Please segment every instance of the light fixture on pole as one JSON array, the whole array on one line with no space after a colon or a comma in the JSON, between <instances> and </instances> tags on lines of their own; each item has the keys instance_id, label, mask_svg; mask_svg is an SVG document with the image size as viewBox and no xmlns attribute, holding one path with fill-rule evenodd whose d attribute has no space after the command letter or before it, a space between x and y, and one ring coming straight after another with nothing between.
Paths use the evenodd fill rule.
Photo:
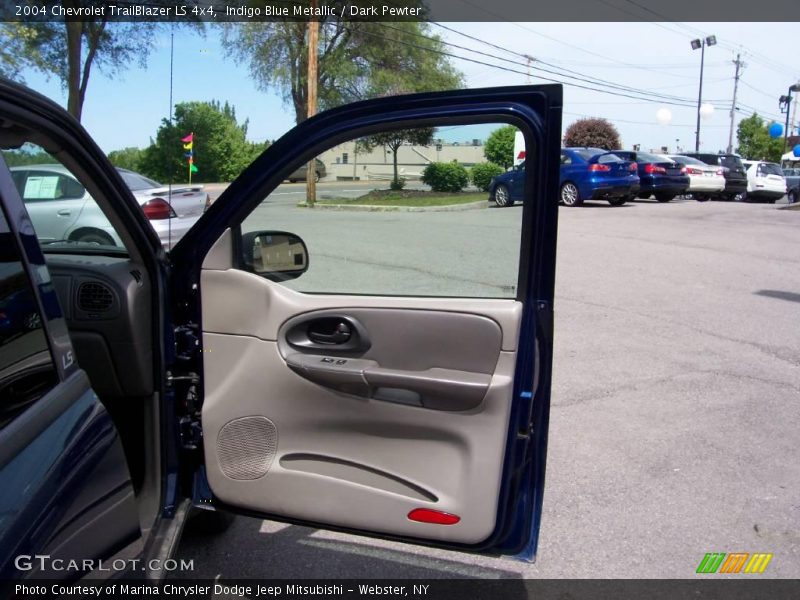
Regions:
<instances>
[{"instance_id":1,"label":"light fixture on pole","mask_svg":"<svg viewBox=\"0 0 800 600\"><path fill-rule=\"evenodd\" d=\"M790 124L790 106L793 99L792 92L800 92L800 82L789 87L788 94L787 96L780 96L779 102L782 113L785 108L786 118L784 130L784 137L783 152L785 152L787 147L788 135Z\"/></svg>"},{"instance_id":2,"label":"light fixture on pole","mask_svg":"<svg viewBox=\"0 0 800 600\"><path fill-rule=\"evenodd\" d=\"M711 35L701 39L695 39L691 41L691 46L693 50L701 49L701 63L699 89L697 107L696 130L696 136L695 151L699 151L700 141L700 125L703 83L704 59L705 46L712 46L718 44L715 35Z\"/></svg>"}]
</instances>

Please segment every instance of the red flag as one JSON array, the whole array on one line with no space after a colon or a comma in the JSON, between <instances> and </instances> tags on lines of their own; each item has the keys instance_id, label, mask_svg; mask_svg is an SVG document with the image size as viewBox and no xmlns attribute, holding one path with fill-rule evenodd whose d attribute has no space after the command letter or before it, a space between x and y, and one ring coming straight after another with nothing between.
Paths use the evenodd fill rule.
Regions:
<instances>
[{"instance_id":1,"label":"red flag","mask_svg":"<svg viewBox=\"0 0 800 600\"><path fill-rule=\"evenodd\" d=\"M193 140L193 133L192 133L181 139L182 142L187 143L191 143Z\"/></svg>"}]
</instances>

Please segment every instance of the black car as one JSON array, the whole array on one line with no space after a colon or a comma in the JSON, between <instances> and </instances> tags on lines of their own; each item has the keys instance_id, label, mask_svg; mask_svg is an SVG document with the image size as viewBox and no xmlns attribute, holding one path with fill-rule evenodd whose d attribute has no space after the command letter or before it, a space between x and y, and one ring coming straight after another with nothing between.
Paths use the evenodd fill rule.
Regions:
<instances>
[{"instance_id":1,"label":"black car","mask_svg":"<svg viewBox=\"0 0 800 600\"><path fill-rule=\"evenodd\" d=\"M723 167L723 173L726 182L724 191L717 196L730 201L745 193L747 189L747 177L746 170L741 158L735 154L723 153L718 154L702 152L683 152L682 155L695 158L707 164L717 166Z\"/></svg>"},{"instance_id":2,"label":"black car","mask_svg":"<svg viewBox=\"0 0 800 600\"><path fill-rule=\"evenodd\" d=\"M29 142L52 150L90 192L125 245L116 248L66 239L40 244L26 206L0 154L0 298L6 299L0 355L0 599L14 595L13 582L26 579L108 577L134 570L147 579L165 577L187 516L235 513L481 554L535 557L542 511L553 349L553 310L558 207L562 93L561 85L467 89L367 100L310 117L273 144L228 187L172 249L166 251L122 177L82 126L60 106L27 88L0 78L0 149L11 152ZM480 124L494 118L521 128L540 147L532 154L515 252L514 284L503 298L477 288L467 297L450 297L431 284L427 297L413 277L402 277L403 294L362 293L351 281L370 277L355 261L330 257L352 233L337 226L323 227L307 246L295 233L262 230L264 201L294 169L345 139L466 119ZM438 241L423 230L408 246L444 271L449 265L424 243ZM332 283L325 293L287 288L286 280L308 281L316 272ZM482 251L465 236L459 243L460 254Z\"/></svg>"},{"instance_id":3,"label":"black car","mask_svg":"<svg viewBox=\"0 0 800 600\"><path fill-rule=\"evenodd\" d=\"M684 193L689 187L690 181L682 165L658 155L637 151L613 150L614 154L626 160L637 162L640 182L639 198L646 199L653 195L658 202L669 202L677 196Z\"/></svg>"}]
</instances>

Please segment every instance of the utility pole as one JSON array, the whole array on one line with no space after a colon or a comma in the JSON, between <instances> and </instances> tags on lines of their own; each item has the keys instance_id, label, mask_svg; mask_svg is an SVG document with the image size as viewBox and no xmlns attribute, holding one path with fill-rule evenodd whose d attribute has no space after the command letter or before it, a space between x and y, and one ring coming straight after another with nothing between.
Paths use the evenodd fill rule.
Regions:
<instances>
[{"instance_id":1,"label":"utility pole","mask_svg":"<svg viewBox=\"0 0 800 600\"><path fill-rule=\"evenodd\" d=\"M790 122L789 131L787 131L787 136L791 136L791 131L795 126L797 122L796 120L797 110L798 98L800 95L796 95L794 98L791 121Z\"/></svg>"},{"instance_id":2,"label":"utility pole","mask_svg":"<svg viewBox=\"0 0 800 600\"><path fill-rule=\"evenodd\" d=\"M318 51L319 21L312 20L308 22L308 58L307 79L308 83L307 102L307 115L309 118L315 115L317 111ZM307 196L306 200L308 207L313 208L316 197L316 157L313 157L307 165L306 179L307 187ZM317 0L311 0L312 15L312 19L317 18L314 16L317 6Z\"/></svg>"},{"instance_id":3,"label":"utility pole","mask_svg":"<svg viewBox=\"0 0 800 600\"><path fill-rule=\"evenodd\" d=\"M740 54L738 53L735 61L733 61L736 67L732 107L730 113L730 124L729 137L727 151L730 154L733 150L733 137L738 86L740 75L740 69L746 65L740 59Z\"/></svg>"}]
</instances>

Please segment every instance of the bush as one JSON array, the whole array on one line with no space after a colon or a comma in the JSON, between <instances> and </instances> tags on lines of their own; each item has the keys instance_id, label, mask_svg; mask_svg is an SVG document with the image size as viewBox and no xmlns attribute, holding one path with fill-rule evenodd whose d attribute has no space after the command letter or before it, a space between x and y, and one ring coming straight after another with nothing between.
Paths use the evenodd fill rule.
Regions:
<instances>
[{"instance_id":1,"label":"bush","mask_svg":"<svg viewBox=\"0 0 800 600\"><path fill-rule=\"evenodd\" d=\"M622 147L618 131L610 121L600 118L585 118L578 120L570 125L567 129L564 136L564 145L568 147L595 147L607 150L619 149Z\"/></svg>"},{"instance_id":2,"label":"bush","mask_svg":"<svg viewBox=\"0 0 800 600\"><path fill-rule=\"evenodd\" d=\"M433 191L442 192L459 192L468 185L469 178L467 170L462 166L456 162L448 163L434 163L427 165L422 174L421 181L430 186Z\"/></svg>"},{"instance_id":3,"label":"bush","mask_svg":"<svg viewBox=\"0 0 800 600\"><path fill-rule=\"evenodd\" d=\"M470 173L471 180L473 185L482 191L488 191L492 178L505 172L501 166L491 162L487 162L485 163L479 163L473 166Z\"/></svg>"},{"instance_id":4,"label":"bush","mask_svg":"<svg viewBox=\"0 0 800 600\"><path fill-rule=\"evenodd\" d=\"M394 179L390 182L390 189L397 191L403 190L406 184L406 179L401 177L402 178Z\"/></svg>"}]
</instances>

